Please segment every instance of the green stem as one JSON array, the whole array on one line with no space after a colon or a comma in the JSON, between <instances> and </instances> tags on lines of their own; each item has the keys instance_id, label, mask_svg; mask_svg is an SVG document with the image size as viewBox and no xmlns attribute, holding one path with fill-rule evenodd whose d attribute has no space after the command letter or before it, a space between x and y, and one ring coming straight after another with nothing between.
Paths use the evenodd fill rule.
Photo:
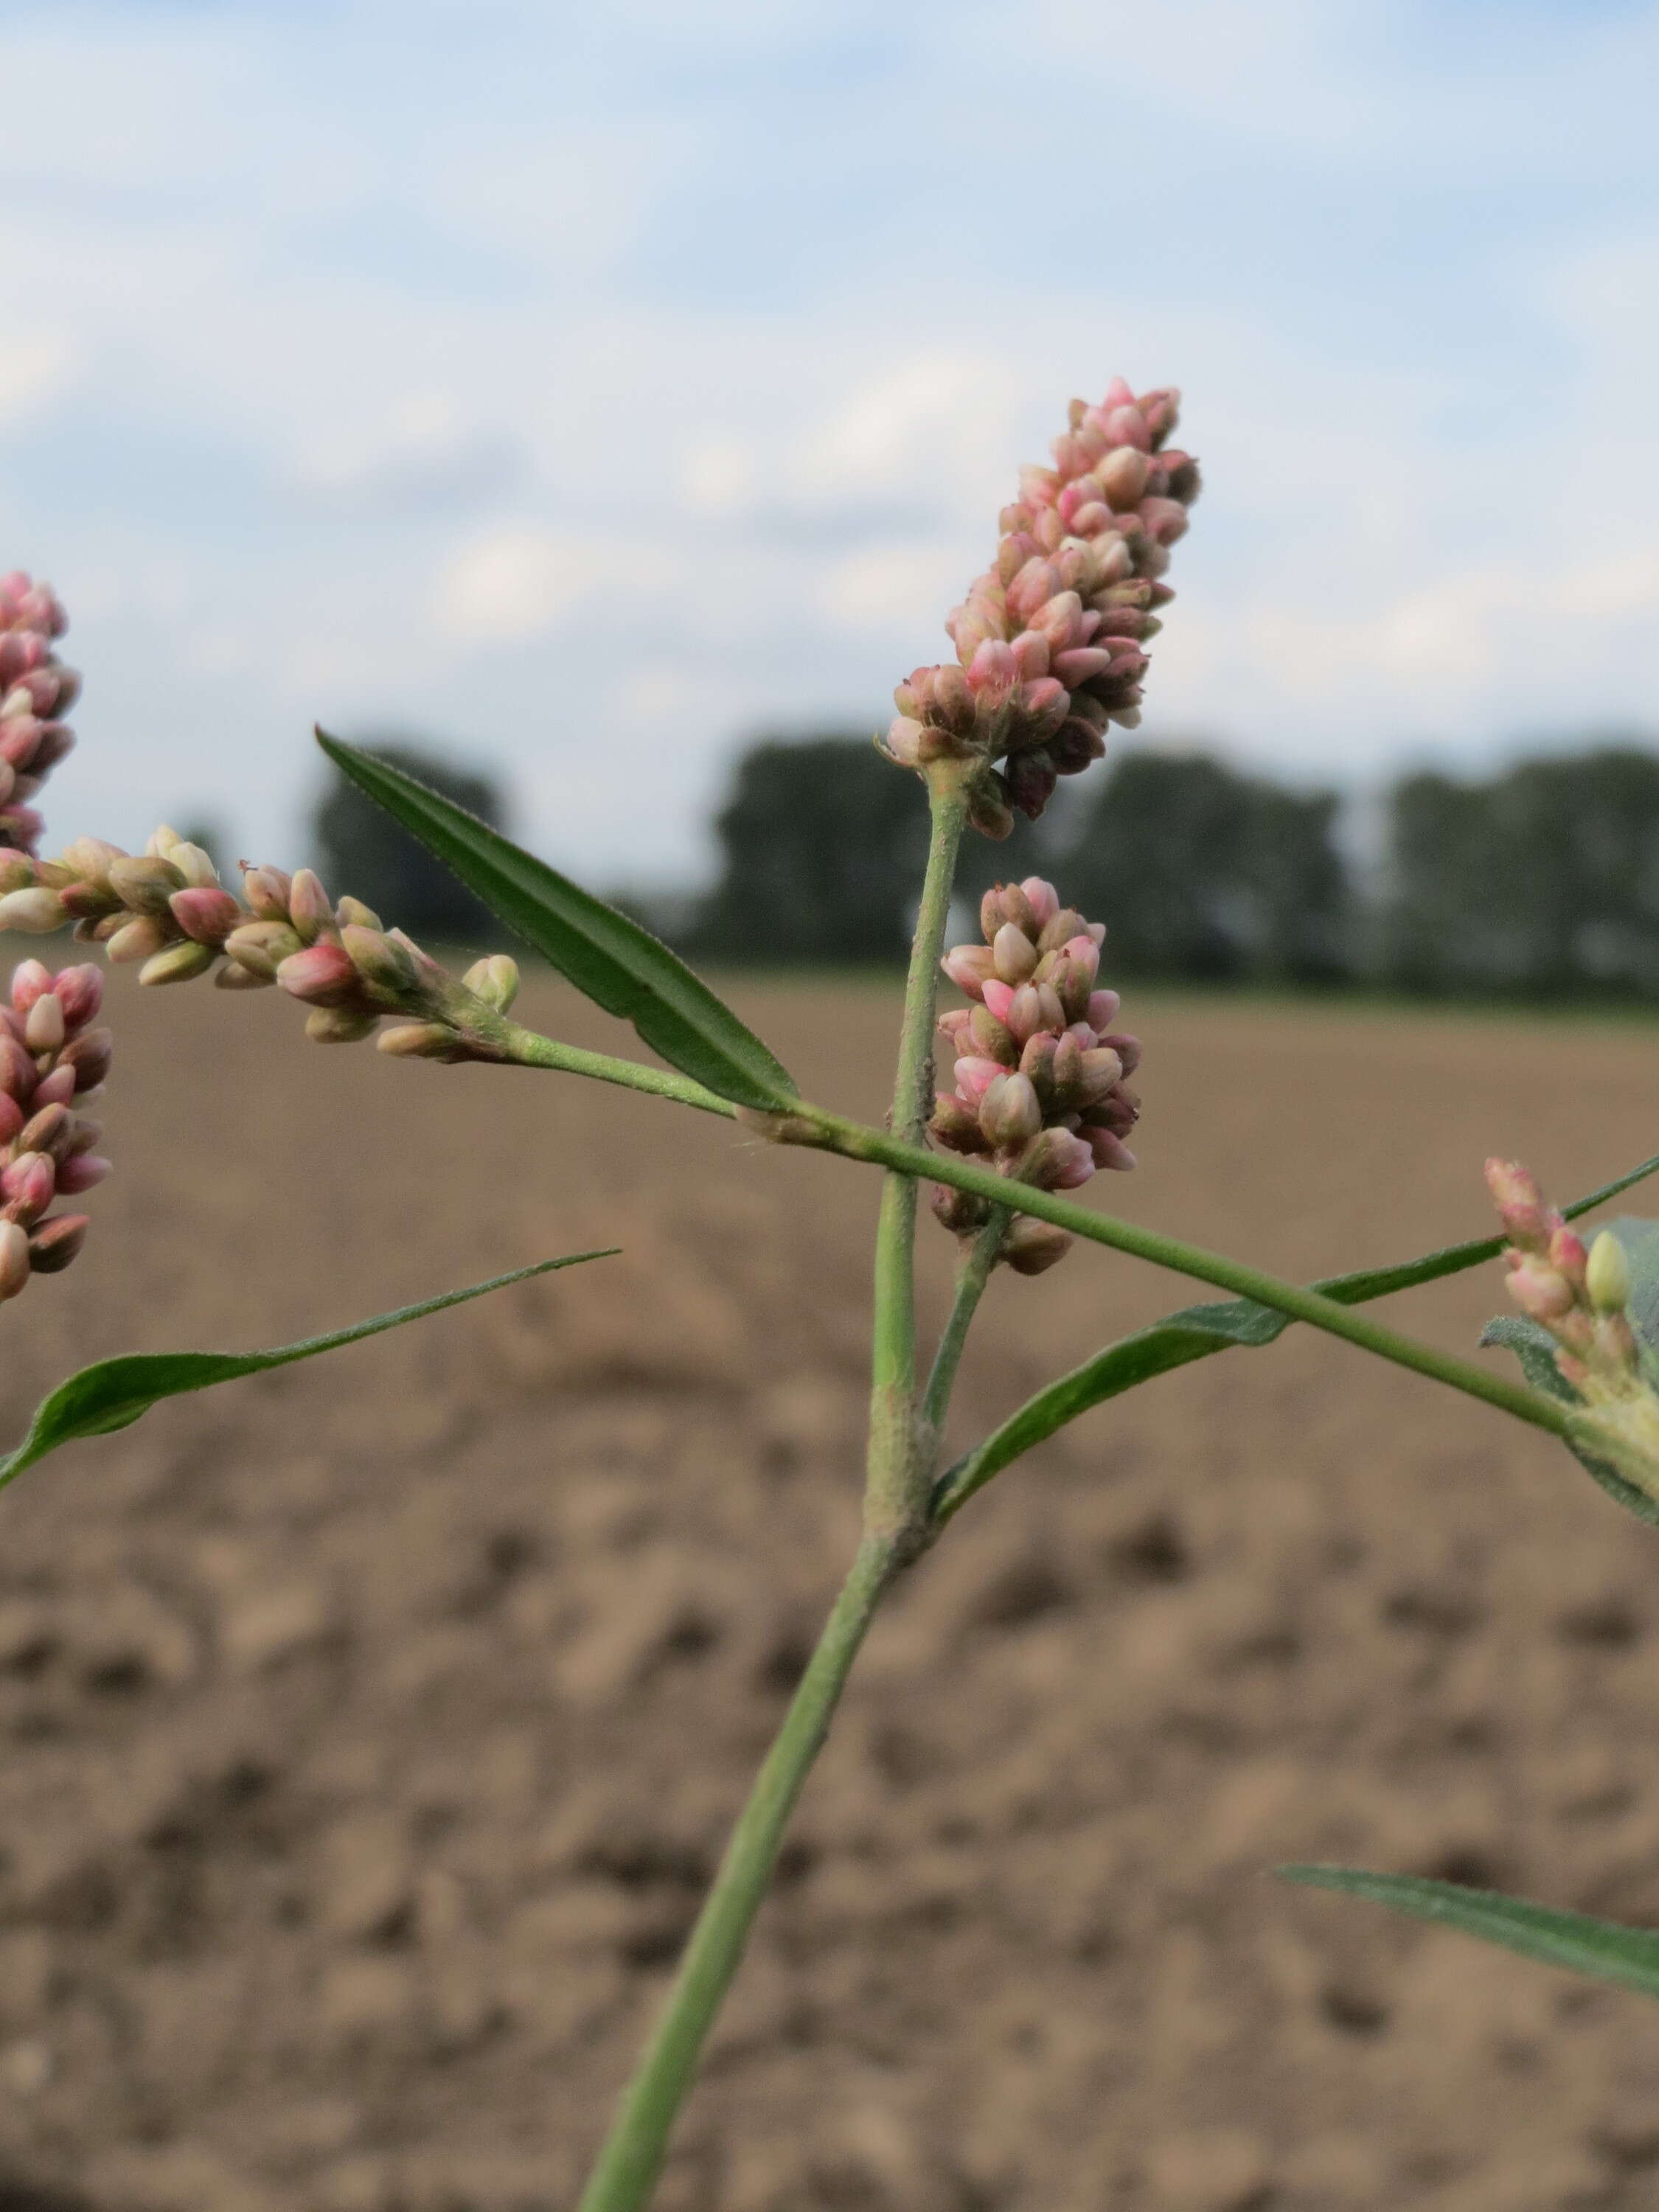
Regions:
<instances>
[{"instance_id":1,"label":"green stem","mask_svg":"<svg viewBox=\"0 0 1659 2212\"><path fill-rule=\"evenodd\" d=\"M787 1820L826 1736L836 1705L873 1615L900 1563L895 1546L866 1537L861 1545L776 1738L758 1774L690 1938L656 2027L626 2091L578 2207L578 2212L637 2212L647 2203L661 2169L672 2124L691 2083L705 2038L735 1972L773 1871Z\"/></svg>"},{"instance_id":2,"label":"green stem","mask_svg":"<svg viewBox=\"0 0 1659 2212\"><path fill-rule=\"evenodd\" d=\"M1123 1251L1280 1310L1406 1368L1455 1388L1560 1437L1566 1433L1572 1413L1568 1406L1410 1338L1317 1292L1157 1231L1079 1206L1056 1194L1012 1182L957 1155L904 1144L888 1133L805 1107L774 1125L782 1140L810 1143L914 1176L926 1176L1064 1228L1090 1241Z\"/></svg>"},{"instance_id":3,"label":"green stem","mask_svg":"<svg viewBox=\"0 0 1659 2212\"><path fill-rule=\"evenodd\" d=\"M500 1042L504 1059L510 1064L575 1073L665 1098L731 1119L738 1118L738 1108L687 1077L665 1070L565 1044L509 1022L502 1022Z\"/></svg>"},{"instance_id":4,"label":"green stem","mask_svg":"<svg viewBox=\"0 0 1659 2212\"><path fill-rule=\"evenodd\" d=\"M952 1309L937 1348L923 1402L923 1419L935 1445L943 1430L957 1370L974 1316L994 1267L1010 1217L1006 1207L997 1207L969 1248L957 1270Z\"/></svg>"},{"instance_id":5,"label":"green stem","mask_svg":"<svg viewBox=\"0 0 1659 2212\"><path fill-rule=\"evenodd\" d=\"M925 1513L931 1467L924 1464L915 1430L915 1405L916 1378L914 1250L918 1190L913 1176L895 1173L885 1178L876 1240L870 1427L865 1522L871 1533L895 1534L918 1527ZM966 806L960 774L940 773L929 779L931 831L927 867L906 985L890 1125L896 1139L917 1147L933 1109L933 1046L939 963Z\"/></svg>"}]
</instances>

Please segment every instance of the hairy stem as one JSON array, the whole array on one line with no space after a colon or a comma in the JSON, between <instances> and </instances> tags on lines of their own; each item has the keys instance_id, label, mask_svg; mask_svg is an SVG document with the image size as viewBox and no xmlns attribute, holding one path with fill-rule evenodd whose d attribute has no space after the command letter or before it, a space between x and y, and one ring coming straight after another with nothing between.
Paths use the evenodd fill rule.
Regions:
<instances>
[{"instance_id":1,"label":"hairy stem","mask_svg":"<svg viewBox=\"0 0 1659 2212\"><path fill-rule=\"evenodd\" d=\"M889 1174L883 1190L876 1242L870 1431L865 1525L873 1534L914 1533L922 1522L931 1470L919 1449L915 1404L916 1379L914 1251L918 1192L912 1175ZM893 1137L908 1146L918 1146L933 1108L933 1049L939 968L966 806L960 775L940 770L929 781L931 832L927 868L907 979L890 1123Z\"/></svg>"},{"instance_id":2,"label":"hairy stem","mask_svg":"<svg viewBox=\"0 0 1659 2212\"><path fill-rule=\"evenodd\" d=\"M825 1738L836 1705L872 1620L902 1560L893 1543L864 1539L780 1730L759 1772L690 1939L663 2010L618 2110L578 2207L578 2212L636 2212L647 2204L662 2166L672 2124L690 2086L706 2037L741 1959L750 1929L769 1885L788 1819Z\"/></svg>"},{"instance_id":3,"label":"hairy stem","mask_svg":"<svg viewBox=\"0 0 1659 2212\"><path fill-rule=\"evenodd\" d=\"M928 1437L935 1446L943 1429L960 1360L976 1310L991 1276L1010 1218L1008 1209L999 1206L969 1245L957 1268L952 1308L939 1344L924 1396L922 1414Z\"/></svg>"},{"instance_id":4,"label":"hairy stem","mask_svg":"<svg viewBox=\"0 0 1659 2212\"><path fill-rule=\"evenodd\" d=\"M1053 1193L1010 1180L955 1154L927 1152L879 1131L808 1108L787 1117L776 1117L775 1132L783 1140L810 1143L915 1176L931 1178L1073 1231L1081 1237L1123 1251L1282 1311L1406 1368L1454 1387L1558 1436L1565 1436L1572 1413L1569 1406L1408 1337L1314 1291L1147 1228L1084 1208Z\"/></svg>"}]
</instances>

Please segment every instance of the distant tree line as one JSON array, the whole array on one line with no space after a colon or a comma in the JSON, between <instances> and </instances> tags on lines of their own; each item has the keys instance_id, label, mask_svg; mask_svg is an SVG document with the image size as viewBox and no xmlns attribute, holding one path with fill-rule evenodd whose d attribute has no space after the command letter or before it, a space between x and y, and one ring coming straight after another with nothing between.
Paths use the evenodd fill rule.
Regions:
<instances>
[{"instance_id":1,"label":"distant tree line","mask_svg":"<svg viewBox=\"0 0 1659 2212\"><path fill-rule=\"evenodd\" d=\"M1469 780L1420 773L1401 779L1386 795L1382 852L1362 871L1343 842L1342 801L1334 791L1300 791L1240 771L1203 750L1125 750L1043 837L1024 827L1004 846L969 840L963 889L971 896L996 878L1037 871L1054 875L1073 902L1107 922L1113 974L1176 981L1336 987L1362 983L1428 994L1659 995L1659 752L1634 744L1607 744ZM762 740L742 755L715 826L722 859L718 884L683 933L688 949L705 958L760 964L896 963L905 955L927 828L921 786L893 772L863 737L829 735L804 741Z\"/></svg>"},{"instance_id":2,"label":"distant tree line","mask_svg":"<svg viewBox=\"0 0 1659 2212\"><path fill-rule=\"evenodd\" d=\"M1341 799L1334 791L1299 791L1236 769L1204 750L1125 750L1036 829L1022 823L1005 844L968 839L959 880L966 901L998 879L1039 872L1061 881L1068 901L1107 922L1113 975L1215 985L1379 986L1425 995L1659 997L1659 749L1612 742L1469 780L1424 772L1401 778L1386 795L1380 851L1358 868L1345 840ZM901 963L907 951L928 833L921 784L888 764L862 734L757 741L738 760L715 827L721 861L714 888L699 902L628 902L696 957L734 964L853 966ZM348 889L417 937L458 944L499 942L501 929L442 866L343 779L324 794L315 823L319 863L331 889ZM414 741L372 747L496 825L510 829L500 787Z\"/></svg>"}]
</instances>

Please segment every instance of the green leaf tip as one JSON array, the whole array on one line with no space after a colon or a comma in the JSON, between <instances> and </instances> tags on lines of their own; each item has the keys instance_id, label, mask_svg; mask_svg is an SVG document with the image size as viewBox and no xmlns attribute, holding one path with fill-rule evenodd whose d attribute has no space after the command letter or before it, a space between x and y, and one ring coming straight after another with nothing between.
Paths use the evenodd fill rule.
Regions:
<instances>
[{"instance_id":1,"label":"green leaf tip","mask_svg":"<svg viewBox=\"0 0 1659 2212\"><path fill-rule=\"evenodd\" d=\"M68 1442L111 1433L130 1425L158 1401L300 1361L460 1304L500 1289L591 1260L616 1255L618 1247L549 1259L315 1337L275 1348L240 1354L188 1352L118 1356L86 1367L58 1385L41 1403L21 1443L0 1462L0 1487Z\"/></svg>"},{"instance_id":2,"label":"green leaf tip","mask_svg":"<svg viewBox=\"0 0 1659 2212\"><path fill-rule=\"evenodd\" d=\"M316 739L331 761L449 867L495 914L579 989L605 1010L630 1022L643 1042L674 1066L731 1103L767 1111L787 1106L799 1097L794 1082L770 1051L676 954L630 917L588 892L455 804L403 771L317 729Z\"/></svg>"},{"instance_id":3,"label":"green leaf tip","mask_svg":"<svg viewBox=\"0 0 1659 2212\"><path fill-rule=\"evenodd\" d=\"M1353 1895L1428 1923L1447 1926L1536 1961L1659 1998L1659 1930L1632 1927L1492 1892L1425 1878L1333 1865L1291 1864L1274 1870L1285 1881Z\"/></svg>"}]
</instances>

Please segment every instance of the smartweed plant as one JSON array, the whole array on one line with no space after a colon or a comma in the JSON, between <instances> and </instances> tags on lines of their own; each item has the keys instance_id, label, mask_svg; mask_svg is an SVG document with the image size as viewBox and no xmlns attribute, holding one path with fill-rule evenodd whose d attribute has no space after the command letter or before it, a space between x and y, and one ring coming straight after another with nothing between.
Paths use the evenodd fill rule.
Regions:
<instances>
[{"instance_id":1,"label":"smartweed plant","mask_svg":"<svg viewBox=\"0 0 1659 2212\"><path fill-rule=\"evenodd\" d=\"M1161 1373L1233 1347L1265 1347L1298 1322L1557 1437L1619 1504L1659 1522L1659 1223L1621 1220L1585 1248L1567 1223L1659 1169L1655 1158L1558 1213L1519 1165L1487 1164L1504 1235L1305 1286L1079 1204L1074 1194L1098 1171L1132 1169L1139 1044L1099 976L1103 933L1037 877L986 894L978 943L945 946L953 876L964 834L1000 838L1102 754L1109 726L1135 724L1172 553L1200 489L1196 463L1172 443L1178 395L1115 382L1097 406L1075 401L1050 467L1024 470L992 562L946 623L956 657L905 678L881 750L927 786L932 827L885 1125L868 1126L802 1097L781 1062L704 982L638 925L394 767L318 733L328 757L445 861L528 946L603 1008L629 1021L656 1062L585 1051L515 1023L516 964L497 954L454 976L355 897L331 898L311 871L247 867L233 890L202 848L161 828L138 856L88 836L43 860L36 796L73 740L63 720L77 685L55 650L65 618L52 592L20 574L0 579L0 928L44 939L67 929L152 987L211 976L220 989L277 988L306 1006L307 1034L324 1044L377 1038L383 1053L580 1075L739 1123L750 1138L829 1152L884 1177L875 1249L867 1472L861 1537L781 1729L766 1756L582 2196L579 2212L634 2212L650 2203L676 2119L775 1865L787 1826L873 1616L981 1487L1081 1413ZM64 1210L106 1172L88 1108L111 1067L100 968L21 962L0 1012L0 1302L73 1261L88 1217ZM1030 1277L1066 1259L1079 1241L1132 1255L1224 1292L1111 1345L1047 1386L961 1457L944 1464L940 1442L963 1352L994 1272ZM255 1354L181 1353L106 1360L57 1386L0 1473L7 1481L69 1440L124 1427L162 1398L308 1357L532 1274L605 1256L574 1253L299 1343ZM1291 1877L1358 1894L1659 1997L1659 1935L1428 1880L1302 1866ZM1486 1262L1506 1250L1515 1312L1492 1323L1485 1339L1519 1355L1519 1380L1406 1335L1363 1310L1385 1296ZM919 1349L913 1262L922 1185L959 1253L953 1306L928 1364ZM935 1088L939 1036L954 1054L951 1088ZM968 1002L938 1011L941 970Z\"/></svg>"}]
</instances>

